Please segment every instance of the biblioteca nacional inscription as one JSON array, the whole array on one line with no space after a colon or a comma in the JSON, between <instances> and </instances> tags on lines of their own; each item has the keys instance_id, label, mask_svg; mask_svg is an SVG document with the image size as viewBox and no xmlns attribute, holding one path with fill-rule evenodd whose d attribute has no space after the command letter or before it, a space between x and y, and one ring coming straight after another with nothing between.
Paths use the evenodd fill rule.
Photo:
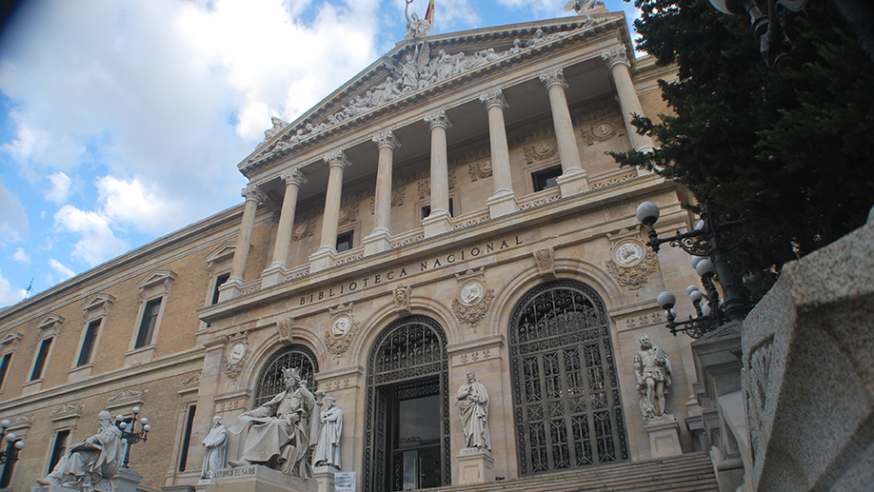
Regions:
<instances>
[{"instance_id":1,"label":"biblioteca nacional inscription","mask_svg":"<svg viewBox=\"0 0 874 492\"><path fill-rule=\"evenodd\" d=\"M457 261L466 261L484 255L523 244L522 239L517 235L507 238L493 241L440 256L388 271L358 279L350 280L333 286L327 289L301 296L299 306L350 293L365 288L369 285L379 284L383 282L396 280L412 274L424 272L429 270L441 268Z\"/></svg>"}]
</instances>

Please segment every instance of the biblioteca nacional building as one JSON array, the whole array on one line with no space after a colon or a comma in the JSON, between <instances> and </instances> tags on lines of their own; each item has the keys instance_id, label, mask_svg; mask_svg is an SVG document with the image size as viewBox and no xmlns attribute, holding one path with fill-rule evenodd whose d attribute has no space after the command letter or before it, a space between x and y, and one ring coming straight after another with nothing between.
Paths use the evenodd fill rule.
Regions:
<instances>
[{"instance_id":1,"label":"biblioteca nacional building","mask_svg":"<svg viewBox=\"0 0 874 492\"><path fill-rule=\"evenodd\" d=\"M684 252L668 248L653 254L634 212L644 200L660 205L662 231L688 230L692 219L680 204L690 199L682 188L653 174L619 166L604 152L651 148L653 141L632 131L631 115L666 112L656 80L675 76L649 59L636 60L624 14L602 11L588 15L428 36L414 16L406 39L293 123L274 119L265 139L237 168L249 179L242 203L103 264L0 313L0 416L25 444L16 461L7 460L0 485L18 491L32 490L38 480L80 488L106 489L98 470L123 461L123 444L92 447L118 434L97 427L103 411L130 419L136 406L152 427L146 442L130 445L130 469L142 475L138 490L334 490L389 491L455 486L470 490L578 490L587 482L635 490L717 490L710 457L701 451L713 444L729 450L732 438L702 424L690 337L670 335L654 298L663 290L681 291L699 281Z\"/></svg>"}]
</instances>

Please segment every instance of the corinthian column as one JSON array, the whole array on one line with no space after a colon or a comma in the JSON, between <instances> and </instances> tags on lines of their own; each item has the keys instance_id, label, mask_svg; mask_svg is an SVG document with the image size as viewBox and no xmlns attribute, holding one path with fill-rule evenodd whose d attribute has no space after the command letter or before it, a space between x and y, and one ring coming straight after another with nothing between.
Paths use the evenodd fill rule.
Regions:
<instances>
[{"instance_id":1,"label":"corinthian column","mask_svg":"<svg viewBox=\"0 0 874 492\"><path fill-rule=\"evenodd\" d=\"M232 262L230 277L220 288L219 302L240 296L240 289L244 282L245 270L258 206L266 198L257 185L251 184L242 190L242 195L246 200L239 233Z\"/></svg>"},{"instance_id":2,"label":"corinthian column","mask_svg":"<svg viewBox=\"0 0 874 492\"><path fill-rule=\"evenodd\" d=\"M444 110L440 110L425 116L424 121L430 125L431 133L431 171L430 175L431 195L431 214L422 221L424 228L424 236L429 237L451 230L451 218L448 211L449 206L448 189L448 172L447 143L446 132L452 125Z\"/></svg>"},{"instance_id":3,"label":"corinthian column","mask_svg":"<svg viewBox=\"0 0 874 492\"><path fill-rule=\"evenodd\" d=\"M272 264L262 273L262 288L268 287L284 281L284 275L288 265L288 257L294 222L294 218L299 188L308 181L302 172L295 168L280 174L280 178L285 182L286 186L277 231Z\"/></svg>"},{"instance_id":4,"label":"corinthian column","mask_svg":"<svg viewBox=\"0 0 874 492\"><path fill-rule=\"evenodd\" d=\"M330 167L322 227L320 248L310 258L310 271L313 272L331 267L337 253L336 246L340 207L342 194L342 185L344 169L352 164L341 149L325 155L323 159Z\"/></svg>"},{"instance_id":5,"label":"corinthian column","mask_svg":"<svg viewBox=\"0 0 874 492\"><path fill-rule=\"evenodd\" d=\"M634 149L643 152L653 151L653 141L649 136L636 134L636 128L632 124L632 114L644 114L630 75L630 63L626 55L626 46L618 46L612 50L600 53L614 80L627 133Z\"/></svg>"},{"instance_id":6,"label":"corinthian column","mask_svg":"<svg viewBox=\"0 0 874 492\"><path fill-rule=\"evenodd\" d=\"M374 136L371 140L378 145L378 169L374 203L375 223L374 231L362 240L365 248L365 256L390 249L391 233L389 228L390 221L393 154L394 149L400 147L400 143L391 130L387 130Z\"/></svg>"},{"instance_id":7,"label":"corinthian column","mask_svg":"<svg viewBox=\"0 0 874 492\"><path fill-rule=\"evenodd\" d=\"M561 161L563 174L557 179L562 197L582 192L588 189L587 176L581 165L581 161L566 97L565 90L568 86L561 67L539 75L541 81L547 89L553 118L559 156Z\"/></svg>"},{"instance_id":8,"label":"corinthian column","mask_svg":"<svg viewBox=\"0 0 874 492\"><path fill-rule=\"evenodd\" d=\"M494 192L487 201L492 219L493 218L508 214L517 210L517 200L512 188L512 180L507 139L504 116L504 111L508 106L501 89L496 89L480 96L479 100L487 106L489 122L490 145Z\"/></svg>"}]
</instances>

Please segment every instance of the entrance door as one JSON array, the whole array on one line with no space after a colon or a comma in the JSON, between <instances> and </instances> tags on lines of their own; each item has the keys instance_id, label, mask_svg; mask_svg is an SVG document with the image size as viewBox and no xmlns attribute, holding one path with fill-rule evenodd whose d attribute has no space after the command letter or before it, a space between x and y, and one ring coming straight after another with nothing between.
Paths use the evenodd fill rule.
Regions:
<instances>
[{"instance_id":1,"label":"entrance door","mask_svg":"<svg viewBox=\"0 0 874 492\"><path fill-rule=\"evenodd\" d=\"M448 388L446 344L445 333L433 319L422 316L410 316L394 323L380 334L371 353L368 371L367 425L365 430L364 491L377 492L427 489L451 484Z\"/></svg>"}]
</instances>

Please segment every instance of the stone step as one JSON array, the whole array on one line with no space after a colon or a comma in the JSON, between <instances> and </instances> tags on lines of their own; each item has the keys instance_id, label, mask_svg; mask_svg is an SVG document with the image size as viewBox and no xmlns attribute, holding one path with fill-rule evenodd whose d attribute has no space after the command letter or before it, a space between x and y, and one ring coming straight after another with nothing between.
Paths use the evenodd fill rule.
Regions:
<instances>
[{"instance_id":1,"label":"stone step","mask_svg":"<svg viewBox=\"0 0 874 492\"><path fill-rule=\"evenodd\" d=\"M717 492L718 487L709 456L705 453L692 453L681 456L633 463L624 463L595 467L590 469L528 477L512 480L464 486L443 487L431 490L451 492L580 492L587 491L612 492Z\"/></svg>"}]
</instances>

